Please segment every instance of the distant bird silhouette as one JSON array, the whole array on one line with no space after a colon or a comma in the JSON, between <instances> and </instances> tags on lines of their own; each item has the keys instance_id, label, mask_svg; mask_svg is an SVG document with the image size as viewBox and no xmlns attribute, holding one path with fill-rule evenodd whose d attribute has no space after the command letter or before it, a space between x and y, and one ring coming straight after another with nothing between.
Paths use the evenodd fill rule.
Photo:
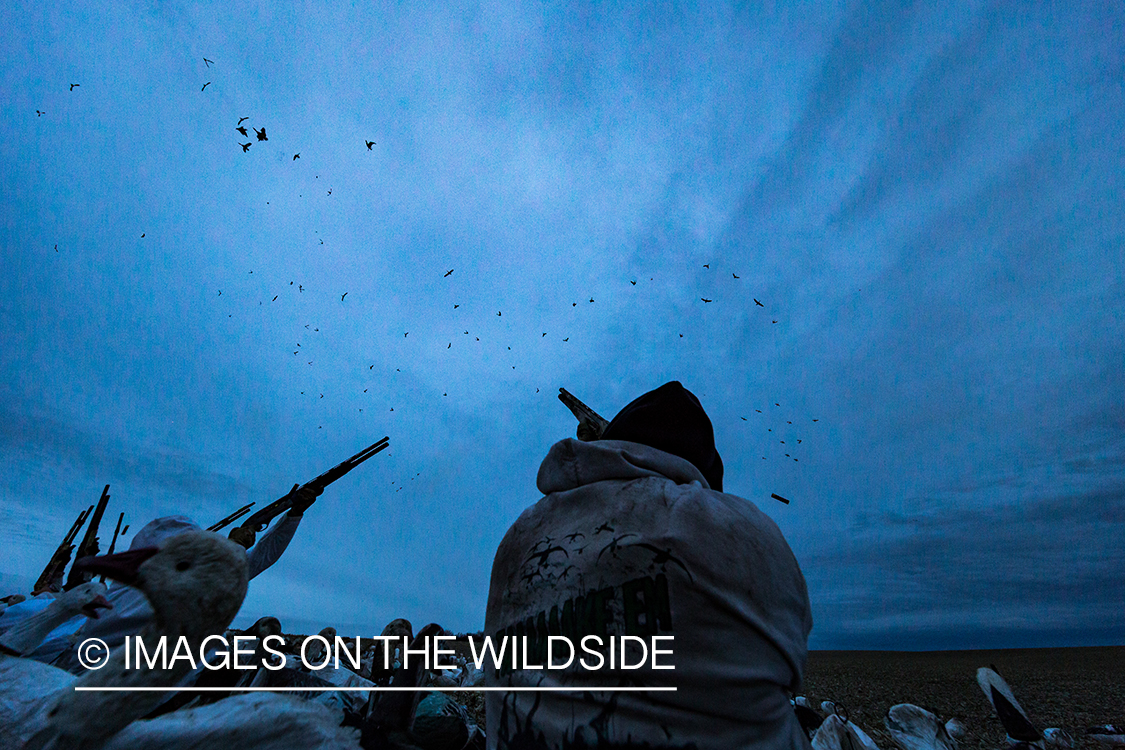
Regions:
<instances>
[{"instance_id":1,"label":"distant bird silhouette","mask_svg":"<svg viewBox=\"0 0 1125 750\"><path fill-rule=\"evenodd\" d=\"M252 144L248 142L248 143L243 144L239 144L241 145L244 152L248 152L248 151Z\"/></svg>"},{"instance_id":2,"label":"distant bird silhouette","mask_svg":"<svg viewBox=\"0 0 1125 750\"><path fill-rule=\"evenodd\" d=\"M457 309L459 306L459 304L455 304L454 307L454 309Z\"/></svg>"},{"instance_id":3,"label":"distant bird silhouette","mask_svg":"<svg viewBox=\"0 0 1125 750\"><path fill-rule=\"evenodd\" d=\"M545 337L547 335L545 331L542 335L542 337Z\"/></svg>"},{"instance_id":4,"label":"distant bird silhouette","mask_svg":"<svg viewBox=\"0 0 1125 750\"><path fill-rule=\"evenodd\" d=\"M373 364L369 366L369 370L373 369Z\"/></svg>"},{"instance_id":5,"label":"distant bird silhouette","mask_svg":"<svg viewBox=\"0 0 1125 750\"><path fill-rule=\"evenodd\" d=\"M293 156L293 160L300 158L300 154L298 153L297 153Z\"/></svg>"},{"instance_id":6,"label":"distant bird silhouette","mask_svg":"<svg viewBox=\"0 0 1125 750\"><path fill-rule=\"evenodd\" d=\"M404 338L407 337L409 332L404 332Z\"/></svg>"},{"instance_id":7,"label":"distant bird silhouette","mask_svg":"<svg viewBox=\"0 0 1125 750\"><path fill-rule=\"evenodd\" d=\"M341 300L343 301L347 294L347 292L346 292L341 296Z\"/></svg>"},{"instance_id":8,"label":"distant bird silhouette","mask_svg":"<svg viewBox=\"0 0 1125 750\"><path fill-rule=\"evenodd\" d=\"M569 337L563 339L564 342L568 342L569 341Z\"/></svg>"},{"instance_id":9,"label":"distant bird silhouette","mask_svg":"<svg viewBox=\"0 0 1125 750\"><path fill-rule=\"evenodd\" d=\"M497 314L499 318L500 315L501 317L501 313L499 310Z\"/></svg>"},{"instance_id":10,"label":"distant bird silhouette","mask_svg":"<svg viewBox=\"0 0 1125 750\"><path fill-rule=\"evenodd\" d=\"M451 269L443 275L445 276L443 277L447 277L451 275L455 269Z\"/></svg>"},{"instance_id":11,"label":"distant bird silhouette","mask_svg":"<svg viewBox=\"0 0 1125 750\"><path fill-rule=\"evenodd\" d=\"M268 141L264 127L261 130L254 128L258 141Z\"/></svg>"},{"instance_id":12,"label":"distant bird silhouette","mask_svg":"<svg viewBox=\"0 0 1125 750\"><path fill-rule=\"evenodd\" d=\"M450 349L451 347L451 343L450 341L447 347L447 349Z\"/></svg>"},{"instance_id":13,"label":"distant bird silhouette","mask_svg":"<svg viewBox=\"0 0 1125 750\"><path fill-rule=\"evenodd\" d=\"M211 63L212 65L214 61L212 61L204 57L203 59L208 68L209 68Z\"/></svg>"},{"instance_id":14,"label":"distant bird silhouette","mask_svg":"<svg viewBox=\"0 0 1125 750\"><path fill-rule=\"evenodd\" d=\"M366 146L369 151L371 150L373 145L375 145L375 142L365 140L365 142Z\"/></svg>"},{"instance_id":15,"label":"distant bird silhouette","mask_svg":"<svg viewBox=\"0 0 1125 750\"><path fill-rule=\"evenodd\" d=\"M211 84L210 80L209 82L206 82L201 89L201 91L205 90L206 86Z\"/></svg>"},{"instance_id":16,"label":"distant bird silhouette","mask_svg":"<svg viewBox=\"0 0 1125 750\"><path fill-rule=\"evenodd\" d=\"M221 290L218 290L218 296L221 296L222 292Z\"/></svg>"},{"instance_id":17,"label":"distant bird silhouette","mask_svg":"<svg viewBox=\"0 0 1125 750\"><path fill-rule=\"evenodd\" d=\"M704 269L705 268L709 268L709 264L703 264Z\"/></svg>"},{"instance_id":18,"label":"distant bird silhouette","mask_svg":"<svg viewBox=\"0 0 1125 750\"><path fill-rule=\"evenodd\" d=\"M816 419L811 420L814 422L818 422L820 420Z\"/></svg>"},{"instance_id":19,"label":"distant bird silhouette","mask_svg":"<svg viewBox=\"0 0 1125 750\"><path fill-rule=\"evenodd\" d=\"M776 320L773 320L772 323L775 324L779 321Z\"/></svg>"},{"instance_id":20,"label":"distant bird silhouette","mask_svg":"<svg viewBox=\"0 0 1125 750\"><path fill-rule=\"evenodd\" d=\"M241 127L236 127L236 130L241 133L244 137L248 137L248 133L245 127L239 126Z\"/></svg>"},{"instance_id":21,"label":"distant bird silhouette","mask_svg":"<svg viewBox=\"0 0 1125 750\"><path fill-rule=\"evenodd\" d=\"M760 301L755 298L754 301L755 302L757 306L761 306L764 307L764 306Z\"/></svg>"},{"instance_id":22,"label":"distant bird silhouette","mask_svg":"<svg viewBox=\"0 0 1125 750\"><path fill-rule=\"evenodd\" d=\"M737 279L741 278L736 274L734 274L732 273L733 278Z\"/></svg>"},{"instance_id":23,"label":"distant bird silhouette","mask_svg":"<svg viewBox=\"0 0 1125 750\"><path fill-rule=\"evenodd\" d=\"M36 110L37 116L41 117L45 112L38 110Z\"/></svg>"},{"instance_id":24,"label":"distant bird silhouette","mask_svg":"<svg viewBox=\"0 0 1125 750\"><path fill-rule=\"evenodd\" d=\"M278 297L276 294L275 297L270 301L276 301L276 300Z\"/></svg>"},{"instance_id":25,"label":"distant bird silhouette","mask_svg":"<svg viewBox=\"0 0 1125 750\"><path fill-rule=\"evenodd\" d=\"M701 298L702 301L706 303L712 302L713 300L711 299Z\"/></svg>"},{"instance_id":26,"label":"distant bird silhouette","mask_svg":"<svg viewBox=\"0 0 1125 750\"><path fill-rule=\"evenodd\" d=\"M636 281L634 280L632 280L630 281L631 285L635 286L636 285Z\"/></svg>"},{"instance_id":27,"label":"distant bird silhouette","mask_svg":"<svg viewBox=\"0 0 1125 750\"><path fill-rule=\"evenodd\" d=\"M243 117L239 119L237 124L240 125L242 124L240 123L244 121L249 118L247 117Z\"/></svg>"},{"instance_id":28,"label":"distant bird silhouette","mask_svg":"<svg viewBox=\"0 0 1125 750\"><path fill-rule=\"evenodd\" d=\"M592 303L595 301L594 298L590 298L589 302Z\"/></svg>"},{"instance_id":29,"label":"distant bird silhouette","mask_svg":"<svg viewBox=\"0 0 1125 750\"><path fill-rule=\"evenodd\" d=\"M747 421L747 420L745 417L741 417L741 418L743 421Z\"/></svg>"},{"instance_id":30,"label":"distant bird silhouette","mask_svg":"<svg viewBox=\"0 0 1125 750\"><path fill-rule=\"evenodd\" d=\"M80 86L80 84L74 83L73 83L69 85L70 87L69 91L73 91L74 88Z\"/></svg>"}]
</instances>

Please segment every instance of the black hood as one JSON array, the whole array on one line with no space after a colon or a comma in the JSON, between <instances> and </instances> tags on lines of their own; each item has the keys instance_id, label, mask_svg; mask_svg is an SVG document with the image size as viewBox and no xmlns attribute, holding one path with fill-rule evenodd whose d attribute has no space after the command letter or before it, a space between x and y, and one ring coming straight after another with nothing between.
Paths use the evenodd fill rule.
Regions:
<instances>
[{"instance_id":1,"label":"black hood","mask_svg":"<svg viewBox=\"0 0 1125 750\"><path fill-rule=\"evenodd\" d=\"M712 489L722 492L723 463L715 448L712 424L697 398L677 381L672 381L637 398L621 410L606 428L600 439L629 441L645 445L686 459L699 469Z\"/></svg>"}]
</instances>

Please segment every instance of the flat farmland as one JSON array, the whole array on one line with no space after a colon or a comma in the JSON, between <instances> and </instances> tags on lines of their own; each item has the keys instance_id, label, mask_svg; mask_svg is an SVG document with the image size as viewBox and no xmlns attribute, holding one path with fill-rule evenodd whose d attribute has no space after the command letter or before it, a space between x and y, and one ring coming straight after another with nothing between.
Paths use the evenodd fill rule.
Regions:
<instances>
[{"instance_id":1,"label":"flat farmland","mask_svg":"<svg viewBox=\"0 0 1125 750\"><path fill-rule=\"evenodd\" d=\"M817 707L822 700L835 700L848 708L849 718L869 733L882 748L894 748L882 719L889 707L898 703L912 703L928 709L944 720L956 716L966 725L968 735L960 746L970 748L1005 748L1004 732L976 681L977 667L993 666L1004 678L1031 719L1039 728L1063 727L1076 739L1076 747L1096 746L1082 740L1086 727L1103 724L1125 725L1125 647L1078 648L919 652L855 651L811 651L806 671L805 694Z\"/></svg>"}]
</instances>

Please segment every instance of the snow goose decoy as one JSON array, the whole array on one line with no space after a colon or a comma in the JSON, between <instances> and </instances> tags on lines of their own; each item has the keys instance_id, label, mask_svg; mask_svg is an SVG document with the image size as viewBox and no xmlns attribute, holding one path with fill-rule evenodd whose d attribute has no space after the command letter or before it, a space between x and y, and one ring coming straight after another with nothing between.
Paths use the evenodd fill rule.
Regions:
<instances>
[{"instance_id":1,"label":"snow goose decoy","mask_svg":"<svg viewBox=\"0 0 1125 750\"><path fill-rule=\"evenodd\" d=\"M85 558L75 563L84 569L135 587L145 595L154 612L154 620L137 635L146 645L148 653L155 653L160 637L169 639L168 652L172 654L182 636L195 657L205 637L223 632L237 613L247 592L248 566L244 549L212 532L197 530L170 537L158 548L142 548L96 558ZM56 696L50 696L40 713L20 725L20 735L29 738L25 750L97 747L135 719L146 715L166 699L166 694L159 691L139 692L128 688L177 687L192 669L189 659L172 660L167 669L125 669L126 649L119 649L110 654L107 664L66 685ZM117 691L78 691L78 687L113 687Z\"/></svg>"},{"instance_id":2,"label":"snow goose decoy","mask_svg":"<svg viewBox=\"0 0 1125 750\"><path fill-rule=\"evenodd\" d=\"M18 656L33 651L46 636L60 623L78 614L96 617L98 608L103 607L105 587L101 583L91 582L76 587L57 598L45 609L23 620L0 636L0 738L0 747L18 747L28 737L21 729L34 725L35 717L42 713L45 704L73 683L74 677L65 671L35 660Z\"/></svg>"},{"instance_id":3,"label":"snow goose decoy","mask_svg":"<svg viewBox=\"0 0 1125 750\"><path fill-rule=\"evenodd\" d=\"M324 643L319 640L312 640L312 637L306 638L307 646L303 641L300 648L304 653L304 661L307 666L315 668L320 667L325 663L325 659L331 655L337 633L334 627L329 626L322 629L317 635L329 644L326 650Z\"/></svg>"},{"instance_id":4,"label":"snow goose decoy","mask_svg":"<svg viewBox=\"0 0 1125 750\"><path fill-rule=\"evenodd\" d=\"M905 750L956 750L957 744L947 731L946 727L934 714L927 710L912 704L897 704L889 709L883 721L894 742Z\"/></svg>"},{"instance_id":5,"label":"snow goose decoy","mask_svg":"<svg viewBox=\"0 0 1125 750\"><path fill-rule=\"evenodd\" d=\"M83 615L89 618L98 619L98 608L112 608L105 596L107 590L104 584L96 582L88 582L75 587L59 596L45 609L20 621L0 635L0 653L16 656L28 654L32 651L56 628L78 615Z\"/></svg>"},{"instance_id":6,"label":"snow goose decoy","mask_svg":"<svg viewBox=\"0 0 1125 750\"><path fill-rule=\"evenodd\" d=\"M830 715L823 721L813 737L811 743L813 750L880 750L874 742L860 727L849 721L846 709L841 705L832 701L826 701L821 704L824 709L827 704L831 709Z\"/></svg>"},{"instance_id":7,"label":"snow goose decoy","mask_svg":"<svg viewBox=\"0 0 1125 750\"><path fill-rule=\"evenodd\" d=\"M321 704L274 693L241 693L212 704L173 712L151 720L134 721L107 741L99 750L211 750L215 748L235 748L248 750L361 750L358 733L354 728L341 727L339 714Z\"/></svg>"},{"instance_id":8,"label":"snow goose decoy","mask_svg":"<svg viewBox=\"0 0 1125 750\"><path fill-rule=\"evenodd\" d=\"M265 638L272 635L281 636L281 624L277 618L267 616L259 619L246 630L228 630L225 636L226 642L233 645L236 637L250 637L255 639L255 648L249 661L239 660L241 666L253 665L255 669L238 669L233 665L216 669L203 668L198 674L192 687L209 689L204 692L197 692L189 689L181 691L145 717L151 719L190 706L204 705L228 698L235 693L219 691L215 688L238 688L250 685L257 671L265 668L261 666L268 655L270 662L276 664L278 657L269 654L264 648Z\"/></svg>"},{"instance_id":9,"label":"snow goose decoy","mask_svg":"<svg viewBox=\"0 0 1125 750\"><path fill-rule=\"evenodd\" d=\"M994 709L1012 744L1025 743L1034 747L1045 747L1045 739L1043 735L1027 716L1004 679L993 668L984 667L977 669L977 682Z\"/></svg>"}]
</instances>

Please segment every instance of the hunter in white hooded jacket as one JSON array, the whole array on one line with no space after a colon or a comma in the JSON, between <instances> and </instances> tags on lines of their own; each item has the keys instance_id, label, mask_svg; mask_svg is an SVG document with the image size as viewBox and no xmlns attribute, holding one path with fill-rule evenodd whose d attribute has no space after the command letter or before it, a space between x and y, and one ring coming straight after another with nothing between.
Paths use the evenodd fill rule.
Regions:
<instances>
[{"instance_id":1,"label":"hunter in white hooded jacket","mask_svg":"<svg viewBox=\"0 0 1125 750\"><path fill-rule=\"evenodd\" d=\"M584 636L640 636L651 648L653 636L673 636L655 643L664 651L655 663L675 669L654 669L651 652L643 668L629 669L608 669L609 649L602 669L585 670L577 659L567 670L486 669L488 686L572 686L576 692L491 692L486 695L488 748L715 748L808 748L788 697L801 687L812 620L805 581L794 556L776 524L749 501L711 488L721 486L722 470L707 417L695 397L675 381L634 401L611 423L604 436L626 435L633 440L561 441L553 446L540 468L536 482L544 497L524 512L506 534L494 559L484 634L494 637L528 636L528 662L544 665L548 635L565 636L577 647ZM607 692L594 687L673 686L676 692ZM566 662L567 646L554 643L555 664ZM629 664L640 662L643 653L631 645L626 652ZM653 443L689 456L692 460L652 447ZM599 660L579 650L592 666Z\"/></svg>"}]
</instances>

